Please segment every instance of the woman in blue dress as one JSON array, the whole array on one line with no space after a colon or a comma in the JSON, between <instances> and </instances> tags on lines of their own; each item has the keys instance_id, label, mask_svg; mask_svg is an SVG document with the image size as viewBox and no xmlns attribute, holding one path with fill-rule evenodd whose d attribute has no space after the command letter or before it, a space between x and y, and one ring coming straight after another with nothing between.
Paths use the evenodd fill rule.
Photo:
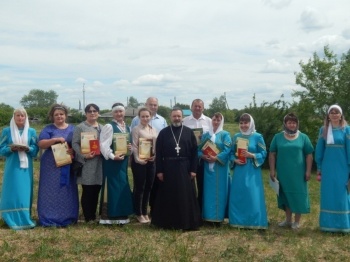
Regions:
<instances>
[{"instance_id":1,"label":"woman in blue dress","mask_svg":"<svg viewBox=\"0 0 350 262\"><path fill-rule=\"evenodd\" d=\"M320 210L319 224L322 231L335 232L350 232L350 193L348 188L350 169L350 128L347 124L342 113L342 109L337 105L333 105L329 107L324 123L324 126L320 129L318 141L316 147L315 159L317 164L317 172L321 177Z\"/></svg>"},{"instance_id":2,"label":"woman in blue dress","mask_svg":"<svg viewBox=\"0 0 350 262\"><path fill-rule=\"evenodd\" d=\"M31 219L31 212L33 193L33 157L37 156L38 150L36 132L33 128L29 128L29 123L27 114L24 108L16 109L10 122L10 126L3 129L0 140L0 155L6 158L0 202L0 209L1 217L9 227L16 230L32 228L35 226L35 222Z\"/></svg>"},{"instance_id":3,"label":"woman in blue dress","mask_svg":"<svg viewBox=\"0 0 350 262\"><path fill-rule=\"evenodd\" d=\"M104 126L101 131L100 138L100 146L101 152L104 158L103 161L103 180L100 205L100 214L101 212L100 224L125 224L129 223L129 215L133 214L133 203L132 194L128 179L128 164L129 156L125 154L116 154L113 145L114 140L113 138L115 133L122 133L129 134L130 138L130 128L124 123L125 109L122 103L115 103L112 107L113 119L111 123ZM127 146L130 153L132 147L131 142Z\"/></svg>"},{"instance_id":4,"label":"woman in blue dress","mask_svg":"<svg viewBox=\"0 0 350 262\"><path fill-rule=\"evenodd\" d=\"M245 113L240 118L240 132L234 135L232 141L232 156L234 163L234 171L230 190L229 207L229 224L232 226L241 228L262 229L267 229L268 225L264 191L261 168L267 154L264 140L261 134L256 132L253 118L249 114Z\"/></svg>"},{"instance_id":5,"label":"woman in blue dress","mask_svg":"<svg viewBox=\"0 0 350 262\"><path fill-rule=\"evenodd\" d=\"M215 113L212 119L212 125L209 132L203 134L201 140L202 145L208 140L212 141L221 152L215 156L207 155L203 154L202 150L199 150L198 155L204 162L204 173L203 196L202 218L206 221L213 222L221 222L224 220L227 209L229 181L229 160L231 149L231 138L229 132L223 130L224 118L221 113Z\"/></svg>"},{"instance_id":6,"label":"woman in blue dress","mask_svg":"<svg viewBox=\"0 0 350 262\"><path fill-rule=\"evenodd\" d=\"M39 224L43 226L54 226L61 227L76 223L78 219L79 209L78 194L78 190L75 177L70 175L70 165L66 165L61 167L56 167L56 166L51 146L57 143L62 143L67 142L71 148L74 126L66 123L68 112L67 108L64 105L56 104L51 107L49 114L49 118L53 123L46 126L39 135L39 140L38 144L41 149L45 149L40 161L40 173L38 197L38 210ZM68 153L72 153L71 149Z\"/></svg>"}]
</instances>

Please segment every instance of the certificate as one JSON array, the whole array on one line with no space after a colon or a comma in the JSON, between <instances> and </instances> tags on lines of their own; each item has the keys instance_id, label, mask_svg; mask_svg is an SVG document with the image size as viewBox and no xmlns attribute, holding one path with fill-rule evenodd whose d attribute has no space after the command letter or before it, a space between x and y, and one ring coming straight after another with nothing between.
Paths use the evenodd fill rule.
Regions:
<instances>
[{"instance_id":1,"label":"certificate","mask_svg":"<svg viewBox=\"0 0 350 262\"><path fill-rule=\"evenodd\" d=\"M67 153L67 152L69 148L67 142L63 142L65 143L61 143L55 144L51 146L55 162L57 167L60 167L72 163L72 159L70 154Z\"/></svg>"},{"instance_id":2,"label":"certificate","mask_svg":"<svg viewBox=\"0 0 350 262\"><path fill-rule=\"evenodd\" d=\"M114 133L113 136L113 142L114 154L117 155L130 155L131 153L129 149L128 150L128 145L130 142L130 134L128 133Z\"/></svg>"},{"instance_id":3,"label":"certificate","mask_svg":"<svg viewBox=\"0 0 350 262\"><path fill-rule=\"evenodd\" d=\"M244 157L243 152L247 150L248 148L249 140L242 138L237 138L236 143L237 146L236 155L240 161L244 163L244 165L247 161L246 157Z\"/></svg>"},{"instance_id":4,"label":"certificate","mask_svg":"<svg viewBox=\"0 0 350 262\"><path fill-rule=\"evenodd\" d=\"M153 139L139 138L139 148L138 146L139 152L139 158L142 159L148 159L152 157L153 155Z\"/></svg>"},{"instance_id":5,"label":"certificate","mask_svg":"<svg viewBox=\"0 0 350 262\"><path fill-rule=\"evenodd\" d=\"M194 128L192 129L196 138L197 144L198 146L200 143L201 137L203 133L203 128Z\"/></svg>"},{"instance_id":6,"label":"certificate","mask_svg":"<svg viewBox=\"0 0 350 262\"><path fill-rule=\"evenodd\" d=\"M201 149L204 155L216 156L222 151L215 145L217 144L213 143L210 139L207 139L204 143Z\"/></svg>"},{"instance_id":7,"label":"certificate","mask_svg":"<svg viewBox=\"0 0 350 262\"><path fill-rule=\"evenodd\" d=\"M95 132L81 132L81 153L84 154L89 154L91 152L90 143L89 141L92 140L96 140L97 138L97 133Z\"/></svg>"}]
</instances>

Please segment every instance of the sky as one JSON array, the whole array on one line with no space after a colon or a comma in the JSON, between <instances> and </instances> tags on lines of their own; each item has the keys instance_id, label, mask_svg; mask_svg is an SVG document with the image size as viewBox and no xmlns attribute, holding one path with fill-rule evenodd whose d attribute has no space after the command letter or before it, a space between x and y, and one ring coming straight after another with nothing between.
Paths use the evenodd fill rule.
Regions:
<instances>
[{"instance_id":1,"label":"sky","mask_svg":"<svg viewBox=\"0 0 350 262\"><path fill-rule=\"evenodd\" d=\"M110 109L114 102L127 103L127 99L132 96L142 103L150 96L157 97L160 105L172 106L176 103L191 104L193 99L201 98L207 109L213 99L225 95L230 109L242 109L253 101L254 93L257 103L277 101L283 94L285 101L293 101L291 93L302 88L295 84L295 72L300 72L300 61L307 62L316 51L322 57L324 45L329 45L331 50L340 55L350 49L350 0L210 0L178 0L174 1L160 0L97 0L57 0L2 0L0 11L0 102L19 108L21 98L33 89L53 90L59 95L57 101L77 110L80 104L96 103L101 109Z\"/></svg>"}]
</instances>

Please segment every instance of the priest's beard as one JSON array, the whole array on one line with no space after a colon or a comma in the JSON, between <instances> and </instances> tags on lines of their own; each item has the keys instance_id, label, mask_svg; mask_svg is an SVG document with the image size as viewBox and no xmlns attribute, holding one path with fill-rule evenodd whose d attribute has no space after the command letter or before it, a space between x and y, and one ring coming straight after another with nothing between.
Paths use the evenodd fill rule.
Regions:
<instances>
[{"instance_id":1,"label":"priest's beard","mask_svg":"<svg viewBox=\"0 0 350 262\"><path fill-rule=\"evenodd\" d=\"M182 123L180 122L174 122L171 124L175 127L178 127L182 125Z\"/></svg>"}]
</instances>

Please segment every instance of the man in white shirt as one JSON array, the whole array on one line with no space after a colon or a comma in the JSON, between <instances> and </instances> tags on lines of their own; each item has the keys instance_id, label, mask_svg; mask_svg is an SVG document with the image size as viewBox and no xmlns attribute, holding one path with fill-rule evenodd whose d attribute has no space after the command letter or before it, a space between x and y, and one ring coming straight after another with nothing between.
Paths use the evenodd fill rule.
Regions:
<instances>
[{"instance_id":1,"label":"man in white shirt","mask_svg":"<svg viewBox=\"0 0 350 262\"><path fill-rule=\"evenodd\" d=\"M204 133L208 132L211 125L211 119L203 114L204 108L204 102L200 99L195 99L192 103L191 107L192 115L188 116L183 119L183 124L188 127L192 129L197 128L203 128L203 133ZM203 162L199 160L199 164L197 168L197 173L196 175L198 196L197 197L200 208L201 209L202 209L202 205L203 185L204 167Z\"/></svg>"},{"instance_id":2,"label":"man in white shirt","mask_svg":"<svg viewBox=\"0 0 350 262\"><path fill-rule=\"evenodd\" d=\"M167 127L167 124L165 119L157 113L158 107L158 99L155 97L149 97L146 101L145 105L151 112L152 113L150 122L149 123L152 127L156 129L157 133L159 133L163 128ZM137 116L133 118L130 128L132 133L132 131L133 127L137 126L139 124L140 120L138 116Z\"/></svg>"}]
</instances>

